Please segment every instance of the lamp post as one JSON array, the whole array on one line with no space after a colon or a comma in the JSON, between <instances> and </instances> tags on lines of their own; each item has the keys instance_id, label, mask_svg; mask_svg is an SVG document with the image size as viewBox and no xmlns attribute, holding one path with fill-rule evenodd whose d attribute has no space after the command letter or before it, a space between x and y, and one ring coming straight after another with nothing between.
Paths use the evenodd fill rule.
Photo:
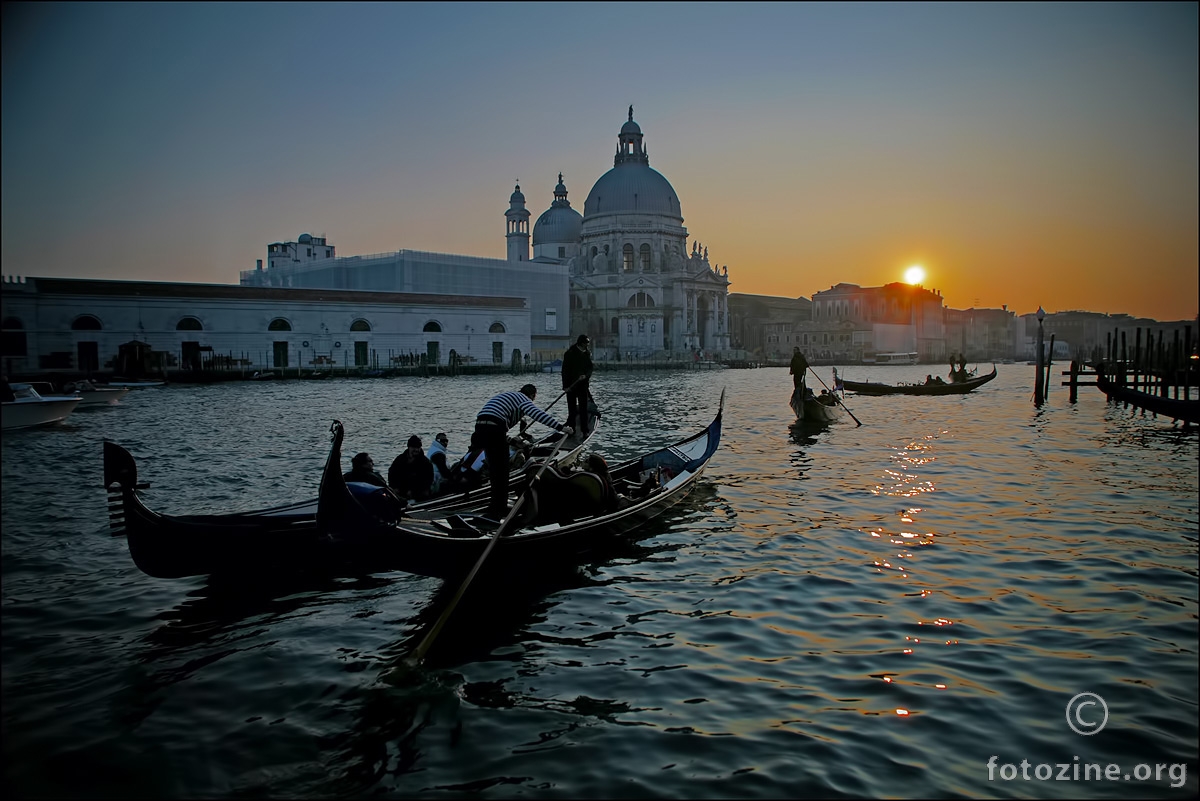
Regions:
<instances>
[{"instance_id":1,"label":"lamp post","mask_svg":"<svg viewBox=\"0 0 1200 801\"><path fill-rule=\"evenodd\" d=\"M1036 349L1035 366L1036 372L1034 394L1034 403L1039 406L1043 403L1044 391L1043 362L1044 358L1043 349L1044 334L1043 323L1046 311L1039 305L1036 315L1038 322L1038 328L1036 342Z\"/></svg>"},{"instance_id":2,"label":"lamp post","mask_svg":"<svg viewBox=\"0 0 1200 801\"><path fill-rule=\"evenodd\" d=\"M468 346L467 351L467 361L469 365L471 361L471 336L473 332L473 326L468 325L464 327L467 332L467 342Z\"/></svg>"}]
</instances>

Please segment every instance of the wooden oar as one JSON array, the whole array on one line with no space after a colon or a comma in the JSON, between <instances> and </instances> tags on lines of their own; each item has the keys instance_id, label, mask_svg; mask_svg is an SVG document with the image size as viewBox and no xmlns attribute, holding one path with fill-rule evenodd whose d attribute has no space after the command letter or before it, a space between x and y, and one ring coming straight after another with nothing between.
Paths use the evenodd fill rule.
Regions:
<instances>
[{"instance_id":1,"label":"wooden oar","mask_svg":"<svg viewBox=\"0 0 1200 801\"><path fill-rule=\"evenodd\" d=\"M529 492L569 436L564 434L558 441L549 457L543 461L533 479L529 482L503 521L493 534L487 546L476 562L468 575L434 625L415 650L403 661L410 666L414 666L423 660L430 647L446 623L470 584L483 565L495 545L523 505Z\"/></svg>"},{"instance_id":2,"label":"wooden oar","mask_svg":"<svg viewBox=\"0 0 1200 801\"><path fill-rule=\"evenodd\" d=\"M862 426L862 424L849 408L845 405L843 400L838 397L825 383L816 372L816 371L809 367L809 371L814 375L826 390L830 392L838 402L848 413L858 426Z\"/></svg>"}]
</instances>

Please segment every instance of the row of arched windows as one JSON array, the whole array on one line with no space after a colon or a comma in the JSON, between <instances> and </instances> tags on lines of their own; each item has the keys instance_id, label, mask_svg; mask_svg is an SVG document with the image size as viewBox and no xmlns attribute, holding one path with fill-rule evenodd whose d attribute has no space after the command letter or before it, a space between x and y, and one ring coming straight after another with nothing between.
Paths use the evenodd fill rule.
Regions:
<instances>
[{"instance_id":1,"label":"row of arched windows","mask_svg":"<svg viewBox=\"0 0 1200 801\"><path fill-rule=\"evenodd\" d=\"M79 331L102 330L102 323L96 316L84 314L77 317L71 322L71 329ZM193 316L183 316L177 323L175 329L179 331L203 331L204 327L201 321ZM267 327L267 331L292 331L292 325L287 319L280 317L272 320ZM350 332L368 332L372 330L371 324L366 320L359 317L350 326ZM3 320L3 330L23 330L24 326L21 320L15 317L8 317ZM436 321L428 321L423 328L423 332L430 333L442 332L442 325ZM502 322L493 322L487 332L495 334L506 334L506 328ZM634 305L632 299L629 305ZM652 299L648 305L653 305Z\"/></svg>"}]
</instances>

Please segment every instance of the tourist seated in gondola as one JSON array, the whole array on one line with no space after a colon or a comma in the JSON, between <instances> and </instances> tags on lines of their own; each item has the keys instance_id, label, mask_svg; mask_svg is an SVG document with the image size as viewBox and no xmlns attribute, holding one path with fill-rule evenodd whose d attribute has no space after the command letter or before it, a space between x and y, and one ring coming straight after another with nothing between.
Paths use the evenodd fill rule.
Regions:
<instances>
[{"instance_id":1,"label":"tourist seated in gondola","mask_svg":"<svg viewBox=\"0 0 1200 801\"><path fill-rule=\"evenodd\" d=\"M434 475L432 493L437 494L441 489L443 484L450 480L452 473L451 465L447 461L448 435L443 432L438 432L426 454L434 469Z\"/></svg>"},{"instance_id":2,"label":"tourist seated in gondola","mask_svg":"<svg viewBox=\"0 0 1200 801\"><path fill-rule=\"evenodd\" d=\"M352 469L342 475L346 483L360 483L372 485L379 487L386 487L387 483L380 473L374 470L374 463L372 458L367 452L359 452L352 459Z\"/></svg>"},{"instance_id":3,"label":"tourist seated in gondola","mask_svg":"<svg viewBox=\"0 0 1200 801\"><path fill-rule=\"evenodd\" d=\"M935 383L933 378L931 374L927 374L925 385L932 385Z\"/></svg>"},{"instance_id":4,"label":"tourist seated in gondola","mask_svg":"<svg viewBox=\"0 0 1200 801\"><path fill-rule=\"evenodd\" d=\"M397 456L389 468L388 485L403 499L418 502L429 498L434 484L434 467L429 458L424 454L420 437L413 434L408 440L406 450Z\"/></svg>"}]
</instances>

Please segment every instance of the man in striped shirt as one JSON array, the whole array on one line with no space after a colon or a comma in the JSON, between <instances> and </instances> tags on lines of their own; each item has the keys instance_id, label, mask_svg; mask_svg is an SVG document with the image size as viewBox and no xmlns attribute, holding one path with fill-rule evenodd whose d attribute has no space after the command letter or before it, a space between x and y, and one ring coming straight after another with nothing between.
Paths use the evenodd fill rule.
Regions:
<instances>
[{"instance_id":1,"label":"man in striped shirt","mask_svg":"<svg viewBox=\"0 0 1200 801\"><path fill-rule=\"evenodd\" d=\"M487 516L501 521L507 513L507 499L509 479L509 460L508 429L516 425L525 415L564 434L574 433L572 427L561 424L552 416L533 403L537 393L536 386L527 383L521 390L501 393L491 398L479 412L471 442L471 449L467 463L474 461L476 455L482 450L486 456L490 479L490 499Z\"/></svg>"}]
</instances>

